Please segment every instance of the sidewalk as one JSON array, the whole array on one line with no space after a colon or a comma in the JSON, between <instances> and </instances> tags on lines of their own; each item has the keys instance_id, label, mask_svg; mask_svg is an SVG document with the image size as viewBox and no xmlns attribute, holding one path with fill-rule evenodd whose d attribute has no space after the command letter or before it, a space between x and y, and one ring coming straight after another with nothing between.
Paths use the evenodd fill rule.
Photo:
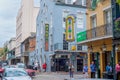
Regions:
<instances>
[{"instance_id":1,"label":"sidewalk","mask_svg":"<svg viewBox=\"0 0 120 80\"><path fill-rule=\"evenodd\" d=\"M37 72L38 76L40 74L52 74L65 75L69 75L69 72ZM80 72L76 72L76 73L73 74L75 75L82 75L84 73Z\"/></svg>"},{"instance_id":2,"label":"sidewalk","mask_svg":"<svg viewBox=\"0 0 120 80\"><path fill-rule=\"evenodd\" d=\"M86 79L84 78L82 73L75 73L74 75L74 79L70 79L69 74L68 72L41 72L43 73L38 73L40 74L36 75L35 79L32 80L113 80L111 79L100 79L94 78L96 79L89 79L91 78Z\"/></svg>"}]
</instances>

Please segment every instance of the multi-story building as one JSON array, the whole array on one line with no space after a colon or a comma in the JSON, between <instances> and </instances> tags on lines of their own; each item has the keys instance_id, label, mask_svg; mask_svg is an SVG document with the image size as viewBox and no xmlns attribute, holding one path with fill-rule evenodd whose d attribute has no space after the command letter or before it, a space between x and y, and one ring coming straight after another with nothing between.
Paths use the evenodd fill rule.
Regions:
<instances>
[{"instance_id":1,"label":"multi-story building","mask_svg":"<svg viewBox=\"0 0 120 80\"><path fill-rule=\"evenodd\" d=\"M21 52L23 57L24 55L24 60L23 60L26 65L27 65L31 62L29 62L30 60L29 56L33 53L31 52L34 52L36 44L36 34L34 33L33 32L32 36L31 36L26 39L21 43L22 45L22 49Z\"/></svg>"},{"instance_id":2,"label":"multi-story building","mask_svg":"<svg viewBox=\"0 0 120 80\"><path fill-rule=\"evenodd\" d=\"M15 60L15 54L16 42L16 38L11 38L8 43L7 46L8 51L7 54L7 59L10 65L11 64L15 64L17 60L16 58Z\"/></svg>"},{"instance_id":3,"label":"multi-story building","mask_svg":"<svg viewBox=\"0 0 120 80\"><path fill-rule=\"evenodd\" d=\"M77 32L83 31L87 29L85 28L86 24L86 6L81 4L82 3L73 4L76 3L71 1L73 0L40 0L40 8L41 8L37 18L37 23L36 44L37 42L36 49L36 53L37 59L39 62L42 70L42 64L47 63L47 71L51 71L51 69L54 69L56 71L67 71L69 62L73 64L75 66L75 70L77 71L81 71L83 66L83 56L85 52L83 50L81 45L77 46L76 41L77 43L76 36ZM75 47L76 46L79 50L76 50ZM71 50L71 48L72 46L74 51ZM71 56L74 55L74 57ZM81 0L84 1L86 0ZM68 27L69 25L69 29Z\"/></svg>"},{"instance_id":4,"label":"multi-story building","mask_svg":"<svg viewBox=\"0 0 120 80\"><path fill-rule=\"evenodd\" d=\"M34 0L22 0L20 10L19 8L18 14L16 20L16 49L15 53L16 57L20 58L22 54L23 53L21 53L24 47L22 45L24 44L20 44L23 42L29 37L33 35L31 34L36 32L36 19L39 9L39 7L34 7ZM24 63L24 54L22 60Z\"/></svg>"},{"instance_id":5,"label":"multi-story building","mask_svg":"<svg viewBox=\"0 0 120 80\"><path fill-rule=\"evenodd\" d=\"M81 41L78 42L78 43L83 45L83 44L88 46L88 66L90 67L91 62L94 61L97 66L97 76L99 77L103 77L103 73L105 72L107 64L110 63L112 64L113 63L112 60L113 59L112 52L112 41L113 37L112 26L112 15L111 0L101 0L98 2L93 2L97 0L94 0L92 3L91 0L88 0L87 9L87 27L86 25L87 30L83 32L81 32L81 35L84 35L84 39L83 37L79 37ZM120 55L120 53L118 49L116 52L116 58L115 56L116 62L116 63L118 62ZM119 10L118 8L117 10Z\"/></svg>"}]
</instances>

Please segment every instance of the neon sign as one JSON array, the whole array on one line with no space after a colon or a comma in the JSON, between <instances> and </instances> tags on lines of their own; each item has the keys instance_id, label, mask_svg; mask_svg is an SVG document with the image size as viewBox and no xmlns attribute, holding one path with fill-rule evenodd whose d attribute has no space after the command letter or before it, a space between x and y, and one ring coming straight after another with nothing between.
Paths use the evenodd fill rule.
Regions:
<instances>
[{"instance_id":1,"label":"neon sign","mask_svg":"<svg viewBox=\"0 0 120 80\"><path fill-rule=\"evenodd\" d=\"M70 42L74 41L74 23L75 21L73 16L68 16L66 19L66 41L70 41Z\"/></svg>"}]
</instances>

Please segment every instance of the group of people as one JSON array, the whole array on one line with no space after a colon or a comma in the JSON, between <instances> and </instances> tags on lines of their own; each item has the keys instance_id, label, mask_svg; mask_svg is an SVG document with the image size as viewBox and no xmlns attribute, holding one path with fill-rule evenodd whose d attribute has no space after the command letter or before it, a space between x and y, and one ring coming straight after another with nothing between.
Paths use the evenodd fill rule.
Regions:
<instances>
[{"instance_id":1,"label":"group of people","mask_svg":"<svg viewBox=\"0 0 120 80\"><path fill-rule=\"evenodd\" d=\"M92 63L90 66L91 78L95 78L96 68L96 66L93 60ZM120 79L120 59L117 65L116 63L116 68L115 66L117 76L117 80ZM88 76L88 67L86 63L83 68L83 72L85 77L87 78ZM112 71L112 67L109 62L106 67L106 71L107 73L111 73Z\"/></svg>"},{"instance_id":2,"label":"group of people","mask_svg":"<svg viewBox=\"0 0 120 80\"><path fill-rule=\"evenodd\" d=\"M94 61L93 60L90 66L90 71L88 71L88 67L86 63L83 68L83 73L85 78L88 78L88 72L92 73L91 74L91 78L95 78L96 70L96 65ZM120 59L117 65L116 63L116 67L115 70L116 68L117 80L120 79ZM74 68L73 64L70 64L69 67L70 78L73 78ZM109 73L113 71L112 68L112 67L109 62L106 67L106 72ZM45 62L42 66L42 68L44 71L45 73L46 71L47 65ZM34 69L37 70L38 70L38 65L37 61L34 65Z\"/></svg>"},{"instance_id":3,"label":"group of people","mask_svg":"<svg viewBox=\"0 0 120 80\"><path fill-rule=\"evenodd\" d=\"M38 62L35 62L34 65L33 69L36 70L40 69L39 68ZM44 71L45 72L46 72L47 66L47 64L45 62L42 66L42 68Z\"/></svg>"}]
</instances>

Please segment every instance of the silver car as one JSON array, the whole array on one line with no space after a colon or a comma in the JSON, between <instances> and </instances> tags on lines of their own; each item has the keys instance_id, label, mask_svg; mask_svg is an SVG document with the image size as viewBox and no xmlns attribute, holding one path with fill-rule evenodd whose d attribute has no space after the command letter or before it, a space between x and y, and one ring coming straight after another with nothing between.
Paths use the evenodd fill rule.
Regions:
<instances>
[{"instance_id":1,"label":"silver car","mask_svg":"<svg viewBox=\"0 0 120 80\"><path fill-rule=\"evenodd\" d=\"M3 80L33 80L31 78L24 69L20 68L6 68L3 75Z\"/></svg>"}]
</instances>

